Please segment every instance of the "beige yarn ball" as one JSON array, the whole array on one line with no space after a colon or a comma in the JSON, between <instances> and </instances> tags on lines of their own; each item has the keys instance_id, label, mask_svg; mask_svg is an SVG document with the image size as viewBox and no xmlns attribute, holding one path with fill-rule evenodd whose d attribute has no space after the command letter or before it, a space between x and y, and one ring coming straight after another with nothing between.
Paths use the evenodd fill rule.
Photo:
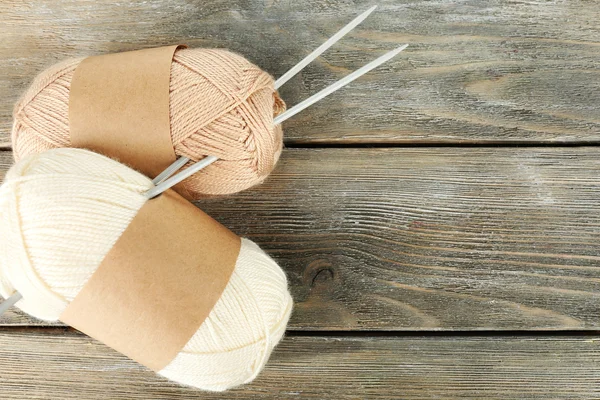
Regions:
<instances>
[{"instance_id":1,"label":"beige yarn ball","mask_svg":"<svg viewBox=\"0 0 600 400\"><path fill-rule=\"evenodd\" d=\"M24 297L15 305L33 317L55 322L67 306L76 296L145 202L144 192L153 186L147 177L107 157L81 149L56 149L26 157L10 169L0 190L0 292L5 299L18 290ZM265 365L272 351L284 334L292 308L292 299L288 291L286 276L279 266L253 242L242 238L242 246L232 275L224 291L208 317L172 362L158 374L176 382L211 391L220 391L252 381Z\"/></svg>"},{"instance_id":2,"label":"beige yarn ball","mask_svg":"<svg viewBox=\"0 0 600 400\"><path fill-rule=\"evenodd\" d=\"M274 88L274 80L270 75L239 55L225 50L215 49L180 49L175 52L171 66L170 91L170 115L172 143L177 156L186 156L191 160L190 164L209 155L219 157L218 161L186 180L184 186L193 198L215 195L226 195L246 189L262 182L274 168L282 149L282 130L280 125L275 126L273 122L274 117L285 110L285 105ZM69 95L71 82L76 68L84 58L66 60L51 67L37 76L30 87L15 106L12 139L14 155L17 161L30 154L42 152L54 148L71 146L69 126Z\"/></svg>"}]
</instances>

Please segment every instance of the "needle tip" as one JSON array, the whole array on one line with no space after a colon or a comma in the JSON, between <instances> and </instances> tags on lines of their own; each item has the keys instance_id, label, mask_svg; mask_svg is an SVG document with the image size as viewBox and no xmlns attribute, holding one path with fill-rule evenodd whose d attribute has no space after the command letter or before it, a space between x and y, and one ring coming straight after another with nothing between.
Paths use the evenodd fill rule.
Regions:
<instances>
[{"instance_id":1,"label":"needle tip","mask_svg":"<svg viewBox=\"0 0 600 400\"><path fill-rule=\"evenodd\" d=\"M393 50L392 50L385 54L380 58L382 60L381 64L382 63L394 57L408 47L408 44L404 44Z\"/></svg>"}]
</instances>

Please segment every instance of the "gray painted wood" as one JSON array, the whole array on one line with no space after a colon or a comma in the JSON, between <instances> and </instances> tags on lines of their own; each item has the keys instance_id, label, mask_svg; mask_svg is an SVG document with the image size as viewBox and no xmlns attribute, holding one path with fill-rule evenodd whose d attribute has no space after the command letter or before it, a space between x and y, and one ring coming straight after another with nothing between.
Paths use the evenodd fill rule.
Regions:
<instances>
[{"instance_id":1,"label":"gray painted wood","mask_svg":"<svg viewBox=\"0 0 600 400\"><path fill-rule=\"evenodd\" d=\"M89 338L74 333L51 330L3 329L0 333L0 377L3 400L28 398L45 399L170 399L434 399L591 399L600 396L600 348L596 337L415 337L382 338L308 337L288 337L283 340L263 372L254 383L221 394L203 392L173 384Z\"/></svg>"},{"instance_id":2,"label":"gray painted wood","mask_svg":"<svg viewBox=\"0 0 600 400\"><path fill-rule=\"evenodd\" d=\"M237 233L256 241L279 261L289 278L296 305L290 330L506 330L575 329L598 330L600 326L600 153L597 147L570 147L566 148L437 148L409 149L286 149L277 170L265 184L236 196L199 202L199 206ZM11 314L2 319L3 324L29 324L33 322ZM10 153L3 152L1 169L5 171Z\"/></svg>"},{"instance_id":3,"label":"gray painted wood","mask_svg":"<svg viewBox=\"0 0 600 400\"><path fill-rule=\"evenodd\" d=\"M285 124L287 143L442 142L600 142L600 10L595 2L582 0L566 1L522 2L493 0L436 2L381 0L379 9L368 20L282 89L282 96L292 105L403 42L411 46L394 60ZM46 67L68 57L114 52L184 42L193 47L224 47L239 52L275 76L279 76L360 12L372 6L372 1L262 1L138 0L118 3L105 0L60 0L49 2L25 2L18 0L6 0L0 3L1 38L0 43L0 146L8 146L13 104L35 76Z\"/></svg>"},{"instance_id":4,"label":"gray painted wood","mask_svg":"<svg viewBox=\"0 0 600 400\"><path fill-rule=\"evenodd\" d=\"M199 202L199 206L237 232L256 241L279 261L289 278L296 305L289 329L315 335L337 330L341 336L290 336L285 339L256 383L225 394L209 394L171 384L93 340L71 330L48 325L11 311L0 321L0 386L3 399L41 398L82 399L155 399L440 398L539 398L584 399L600 397L600 359L597 336L496 336L486 333L481 337L396 335L344 336L346 331L396 331L598 330L600 319L600 252L599 151L597 147L537 148L286 149L275 173L264 185L236 196ZM582 0L534 2L500 0L431 2L380 0L378 12L280 90L290 106L401 43L411 44L406 53L284 124L288 145L395 143L600 143L600 11L595 2ZM7 0L0 4L0 149L9 149L12 105L38 72L63 58L130 50L182 42L194 47L226 47L240 53L277 77L373 2L306 0L297 1L137 0L117 4L104 0L62 0L32 3ZM0 179L10 164L10 152L0 152Z\"/></svg>"}]
</instances>

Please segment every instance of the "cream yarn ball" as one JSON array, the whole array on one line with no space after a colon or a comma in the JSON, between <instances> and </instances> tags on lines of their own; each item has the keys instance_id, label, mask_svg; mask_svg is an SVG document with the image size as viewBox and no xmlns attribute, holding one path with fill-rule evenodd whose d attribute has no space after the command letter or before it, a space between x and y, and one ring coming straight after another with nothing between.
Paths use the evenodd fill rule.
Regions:
<instances>
[{"instance_id":1,"label":"cream yarn ball","mask_svg":"<svg viewBox=\"0 0 600 400\"><path fill-rule=\"evenodd\" d=\"M26 157L9 170L0 189L0 275L0 293L5 299L17 289L24 297L16 306L34 317L55 322L66 307L76 296L147 199L142 194L152 186L150 179L118 162L90 151L77 149L56 149ZM242 247L232 275L224 291L208 317L174 360L158 374L176 382L211 391L220 391L252 381L266 364L271 352L283 336L292 308L292 299L288 291L286 276L279 266L253 242L242 238Z\"/></svg>"}]
</instances>

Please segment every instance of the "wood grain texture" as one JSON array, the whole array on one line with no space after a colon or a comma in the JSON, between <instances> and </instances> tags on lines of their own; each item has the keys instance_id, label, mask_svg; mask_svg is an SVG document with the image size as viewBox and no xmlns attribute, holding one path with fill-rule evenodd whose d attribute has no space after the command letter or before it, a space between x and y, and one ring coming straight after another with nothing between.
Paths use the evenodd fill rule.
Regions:
<instances>
[{"instance_id":1,"label":"wood grain texture","mask_svg":"<svg viewBox=\"0 0 600 400\"><path fill-rule=\"evenodd\" d=\"M285 130L287 143L424 142L600 142L600 10L596 2L583 0L531 2L490 0L441 2L381 0L379 9L359 27L282 89L283 96L291 106L382 53L405 42L411 46L395 59L286 123ZM36 74L48 66L68 57L106 53L183 42L193 47L225 47L241 53L275 76L279 76L360 12L373 4L369 1L344 1L310 0L298 1L136 0L117 4L107 0L60 0L49 2L24 2L20 0L5 0L0 3L0 146L8 146L12 106Z\"/></svg>"},{"instance_id":2,"label":"wood grain texture","mask_svg":"<svg viewBox=\"0 0 600 400\"><path fill-rule=\"evenodd\" d=\"M254 383L222 394L212 394L177 386L160 377L91 339L72 332L9 330L0 331L0 378L3 400L28 398L56 399L59 392L61 399L269 399L465 399L590 399L600 397L600 341L595 337L538 337L534 338L506 337L473 338L463 337L348 338L288 337L277 348L266 368Z\"/></svg>"},{"instance_id":3,"label":"wood grain texture","mask_svg":"<svg viewBox=\"0 0 600 400\"><path fill-rule=\"evenodd\" d=\"M296 305L290 330L491 330L600 329L600 149L593 147L557 148L287 149L275 173L261 186L235 196L201 202L199 206L237 233L256 241L279 261L288 275ZM29 324L35 322L7 313L2 324ZM8 162L9 152L3 152L2 170Z\"/></svg>"}]
</instances>

